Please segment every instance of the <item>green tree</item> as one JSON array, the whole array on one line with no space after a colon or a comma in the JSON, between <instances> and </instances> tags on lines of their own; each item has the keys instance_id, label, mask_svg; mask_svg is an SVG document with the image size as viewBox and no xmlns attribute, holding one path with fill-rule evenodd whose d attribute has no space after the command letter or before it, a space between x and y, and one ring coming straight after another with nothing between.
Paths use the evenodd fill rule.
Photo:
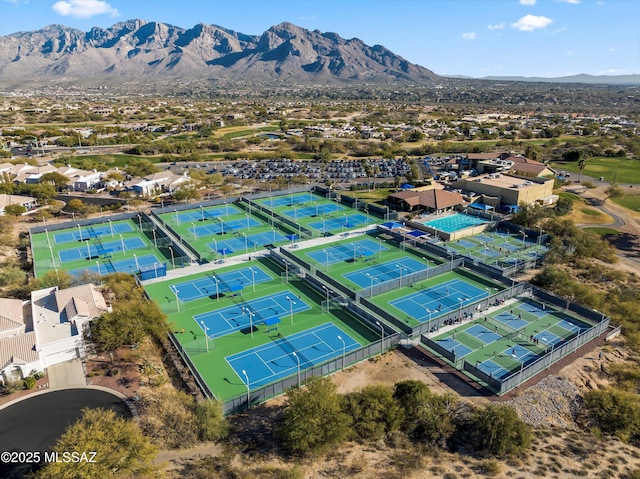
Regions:
<instances>
[{"instance_id":1,"label":"green tree","mask_svg":"<svg viewBox=\"0 0 640 479\"><path fill-rule=\"evenodd\" d=\"M572 211L573 205L573 200L570 198L566 198L560 197L554 207L554 211L557 216L562 216L567 214Z\"/></svg>"},{"instance_id":2,"label":"green tree","mask_svg":"<svg viewBox=\"0 0 640 479\"><path fill-rule=\"evenodd\" d=\"M157 450L140 431L136 424L129 420L118 417L112 410L94 409L84 409L81 418L67 429L57 442L54 449L62 459L65 452L96 452L92 462L85 461L49 462L36 475L36 479L93 479L116 478L155 474L159 472L153 461Z\"/></svg>"},{"instance_id":3,"label":"green tree","mask_svg":"<svg viewBox=\"0 0 640 479\"><path fill-rule=\"evenodd\" d=\"M282 419L277 426L277 434L284 449L292 453L300 455L307 455L321 453L341 443L350 433L351 417L343 411L342 398L336 393L336 386L327 378L320 378L311 381L303 388L290 390Z\"/></svg>"},{"instance_id":4,"label":"green tree","mask_svg":"<svg viewBox=\"0 0 640 479\"><path fill-rule=\"evenodd\" d=\"M200 198L200 193L194 184L188 183L179 186L173 193L173 198L178 202L182 201L197 200Z\"/></svg>"},{"instance_id":5,"label":"green tree","mask_svg":"<svg viewBox=\"0 0 640 479\"><path fill-rule=\"evenodd\" d=\"M510 406L497 404L489 406L476 410L473 416L472 422L475 433L475 445L480 450L484 450L493 455L501 457L521 454L529 448L531 441L531 429L527 424L520 420L514 408Z\"/></svg>"},{"instance_id":6,"label":"green tree","mask_svg":"<svg viewBox=\"0 0 640 479\"><path fill-rule=\"evenodd\" d=\"M116 302L111 313L106 313L92 322L92 330L96 342L101 349L107 351L113 351L125 345L130 345L139 342L148 335L160 337L167 328L166 316L155 302L139 300Z\"/></svg>"},{"instance_id":7,"label":"green tree","mask_svg":"<svg viewBox=\"0 0 640 479\"><path fill-rule=\"evenodd\" d=\"M610 198L616 199L617 198L621 198L625 196L625 191L619 186L615 184L613 184L607 188L604 192L605 193L605 197L603 201L605 201Z\"/></svg>"},{"instance_id":8,"label":"green tree","mask_svg":"<svg viewBox=\"0 0 640 479\"><path fill-rule=\"evenodd\" d=\"M457 403L454 397L447 395L436 395L431 393L427 385L419 381L408 380L397 383L394 387L394 397L399 403L404 413L404 421L402 428L409 437L443 447L455 431L453 420L453 410Z\"/></svg>"},{"instance_id":9,"label":"green tree","mask_svg":"<svg viewBox=\"0 0 640 479\"><path fill-rule=\"evenodd\" d=\"M590 415L596 422L602 432L616 436L625 442L629 442L636 445L640 444L640 403L638 393L622 391L614 388L608 388L603 390L592 390L587 392L584 397L585 405L588 410Z\"/></svg>"},{"instance_id":10,"label":"green tree","mask_svg":"<svg viewBox=\"0 0 640 479\"><path fill-rule=\"evenodd\" d=\"M8 205L4 208L5 214L17 217L25 213L26 209L23 205L19 204L11 204L9 205Z\"/></svg>"},{"instance_id":11,"label":"green tree","mask_svg":"<svg viewBox=\"0 0 640 479\"><path fill-rule=\"evenodd\" d=\"M194 407L194 412L200 427L200 439L207 441L216 441L227 437L229 430L228 424L224 416L221 402L214 400L208 399L196 403Z\"/></svg>"},{"instance_id":12,"label":"green tree","mask_svg":"<svg viewBox=\"0 0 640 479\"><path fill-rule=\"evenodd\" d=\"M65 208L65 210L71 212L81 214L85 213L87 210L87 205L84 203L79 199L74 198L70 200L67 204Z\"/></svg>"},{"instance_id":13,"label":"green tree","mask_svg":"<svg viewBox=\"0 0 640 479\"><path fill-rule=\"evenodd\" d=\"M541 153L540 147L538 145L528 144L525 150L524 156L532 160L538 161L540 157Z\"/></svg>"},{"instance_id":14,"label":"green tree","mask_svg":"<svg viewBox=\"0 0 640 479\"><path fill-rule=\"evenodd\" d=\"M372 385L364 388L360 391L346 395L346 410L353 420L353 430L360 438L371 440L380 440L388 433L399 429L403 416L399 405L393 397L392 392L388 387L380 385Z\"/></svg>"},{"instance_id":15,"label":"green tree","mask_svg":"<svg viewBox=\"0 0 640 479\"><path fill-rule=\"evenodd\" d=\"M67 188L70 180L65 176L61 174L56 171L52 171L44 174L41 176L39 181L40 183L49 184L53 185L56 190L60 191Z\"/></svg>"}]
</instances>

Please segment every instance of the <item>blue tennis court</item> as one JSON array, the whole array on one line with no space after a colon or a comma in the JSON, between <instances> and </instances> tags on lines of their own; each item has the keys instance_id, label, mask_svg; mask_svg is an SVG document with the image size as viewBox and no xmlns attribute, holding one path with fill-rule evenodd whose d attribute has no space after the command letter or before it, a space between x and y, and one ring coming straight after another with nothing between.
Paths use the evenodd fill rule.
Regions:
<instances>
[{"instance_id":1,"label":"blue tennis court","mask_svg":"<svg viewBox=\"0 0 640 479\"><path fill-rule=\"evenodd\" d=\"M179 300L184 303L209 296L214 297L222 295L234 291L238 291L251 286L254 284L259 284L273 279L257 265L252 267L244 268L213 275L209 275L189 281L173 284L171 287L175 294L177 292Z\"/></svg>"},{"instance_id":2,"label":"blue tennis court","mask_svg":"<svg viewBox=\"0 0 640 479\"><path fill-rule=\"evenodd\" d=\"M501 380L513 374L512 372L500 366L491 360L487 360L476 364L476 368L493 378Z\"/></svg>"},{"instance_id":3,"label":"blue tennis court","mask_svg":"<svg viewBox=\"0 0 640 479\"><path fill-rule=\"evenodd\" d=\"M82 241L93 239L110 234L112 235L118 233L125 233L133 231L133 227L128 223L110 223L108 224L104 224L89 226L77 229L70 230L54 234L54 240L56 244L69 243L67 242Z\"/></svg>"},{"instance_id":4,"label":"blue tennis court","mask_svg":"<svg viewBox=\"0 0 640 479\"><path fill-rule=\"evenodd\" d=\"M561 343L565 340L564 339L556 335L546 329L534 335L534 338L538 340L542 344L552 347Z\"/></svg>"},{"instance_id":5,"label":"blue tennis court","mask_svg":"<svg viewBox=\"0 0 640 479\"><path fill-rule=\"evenodd\" d=\"M407 257L404 257L397 260L370 266L366 268L344 274L343 277L363 288L371 287L376 284L399 279L400 277L409 275L416 272L428 269L428 265L415 259Z\"/></svg>"},{"instance_id":6,"label":"blue tennis court","mask_svg":"<svg viewBox=\"0 0 640 479\"><path fill-rule=\"evenodd\" d=\"M481 341L486 345L498 340L502 339L502 336L490 330L482 325L476 324L464 330L466 333L470 334Z\"/></svg>"},{"instance_id":7,"label":"blue tennis court","mask_svg":"<svg viewBox=\"0 0 640 479\"><path fill-rule=\"evenodd\" d=\"M538 317L539 318L545 316L547 313L547 311L536 305L532 303L525 302L518 305L518 308L523 310Z\"/></svg>"},{"instance_id":8,"label":"blue tennis court","mask_svg":"<svg viewBox=\"0 0 640 479\"><path fill-rule=\"evenodd\" d=\"M449 351L455 354L456 357L459 358L463 357L473 351L473 350L454 339L451 336L449 337L436 340L437 344Z\"/></svg>"},{"instance_id":9,"label":"blue tennis court","mask_svg":"<svg viewBox=\"0 0 640 479\"><path fill-rule=\"evenodd\" d=\"M294 208L283 212L283 213L297 221L298 218L315 217L322 215L336 213L339 211L347 209L344 206L333 203L324 203L322 204L317 204L300 208Z\"/></svg>"},{"instance_id":10,"label":"blue tennis court","mask_svg":"<svg viewBox=\"0 0 640 479\"><path fill-rule=\"evenodd\" d=\"M575 334L579 334L583 329L578 325L568 320L563 319L563 320L558 321L556 325ZM589 328L584 328L585 330Z\"/></svg>"},{"instance_id":11,"label":"blue tennis court","mask_svg":"<svg viewBox=\"0 0 640 479\"><path fill-rule=\"evenodd\" d=\"M274 208L285 206L290 206L307 203L313 201L318 198L310 193L304 193L302 194L296 194L284 195L272 198L256 201L260 204Z\"/></svg>"},{"instance_id":12,"label":"blue tennis court","mask_svg":"<svg viewBox=\"0 0 640 479\"><path fill-rule=\"evenodd\" d=\"M258 266L251 266L253 267L244 268L213 275L209 275L189 281L173 284L172 287L173 291L177 292L179 300L184 303L208 296L216 296L233 291L237 291L250 286L271 280L272 278Z\"/></svg>"},{"instance_id":13,"label":"blue tennis court","mask_svg":"<svg viewBox=\"0 0 640 479\"><path fill-rule=\"evenodd\" d=\"M210 337L216 337L223 336L242 329L249 328L252 323L254 327L274 318L288 318L297 313L310 309L308 305L288 289L287 291L282 292L227 307L193 316L194 319L201 328L203 322Z\"/></svg>"},{"instance_id":14,"label":"blue tennis court","mask_svg":"<svg viewBox=\"0 0 640 479\"><path fill-rule=\"evenodd\" d=\"M249 381L248 388L257 388L297 373L298 367L302 370L338 357L353 350L358 349L361 345L333 323L329 322L297 334L278 339L273 342L226 358L227 362L234 370L240 379L246 384L247 379L242 371L246 372Z\"/></svg>"},{"instance_id":15,"label":"blue tennis court","mask_svg":"<svg viewBox=\"0 0 640 479\"><path fill-rule=\"evenodd\" d=\"M488 296L488 292L458 279L455 279L424 290L419 291L389 302L393 306L397 308L420 322L424 322L425 314L426 310L440 314L448 313L461 307L472 303Z\"/></svg>"},{"instance_id":16,"label":"blue tennis court","mask_svg":"<svg viewBox=\"0 0 640 479\"><path fill-rule=\"evenodd\" d=\"M375 254L388 249L387 247L378 242L368 239L347 243L343 243L307 253L305 254L319 264L332 264L344 261L354 260L361 256L368 257L373 257Z\"/></svg>"},{"instance_id":17,"label":"blue tennis court","mask_svg":"<svg viewBox=\"0 0 640 479\"><path fill-rule=\"evenodd\" d=\"M457 243L458 244L464 248L467 249L473 248L477 246L479 246L475 243L467 240L461 239L462 240L458 240Z\"/></svg>"},{"instance_id":18,"label":"blue tennis court","mask_svg":"<svg viewBox=\"0 0 640 479\"><path fill-rule=\"evenodd\" d=\"M526 365L537 360L540 356L532 351L521 345L517 344L512 347L508 349L503 352L504 355L508 355L512 358Z\"/></svg>"},{"instance_id":19,"label":"blue tennis court","mask_svg":"<svg viewBox=\"0 0 640 479\"><path fill-rule=\"evenodd\" d=\"M252 249L262 248L268 245L275 244L282 242L288 241L286 237L274 230L270 232L257 233L255 234L240 235L230 238L218 240L211 243L207 243L207 247L218 254L227 255L237 252L248 252Z\"/></svg>"},{"instance_id":20,"label":"blue tennis court","mask_svg":"<svg viewBox=\"0 0 640 479\"><path fill-rule=\"evenodd\" d=\"M511 313L507 311L504 311L494 316L494 319L498 321L504 325L509 329L514 330L519 330L527 326L528 322Z\"/></svg>"},{"instance_id":21,"label":"blue tennis court","mask_svg":"<svg viewBox=\"0 0 640 479\"><path fill-rule=\"evenodd\" d=\"M148 248L142 239L135 237L116 241L104 242L90 244L88 243L84 246L59 251L59 257L61 262L68 262L83 259L90 259L95 258L116 252L122 252L126 250Z\"/></svg>"},{"instance_id":22,"label":"blue tennis court","mask_svg":"<svg viewBox=\"0 0 640 479\"><path fill-rule=\"evenodd\" d=\"M142 269L153 269L155 264L159 269L164 264L153 255L146 255L135 258L113 261L106 259L97 260L92 266L85 268L79 268L68 272L75 276L81 275L86 273L104 275L115 273L127 273L132 274Z\"/></svg>"},{"instance_id":23,"label":"blue tennis court","mask_svg":"<svg viewBox=\"0 0 640 479\"><path fill-rule=\"evenodd\" d=\"M347 215L338 214L338 216L333 218L325 219L311 223L307 225L314 229L324 232L346 228L356 228L366 224L368 220L366 216L362 214L356 213L355 214Z\"/></svg>"},{"instance_id":24,"label":"blue tennis court","mask_svg":"<svg viewBox=\"0 0 640 479\"><path fill-rule=\"evenodd\" d=\"M198 221L214 220L218 218L241 213L241 211L233 205L225 204L213 207L194 209L177 213L173 215L173 218L177 218L179 224Z\"/></svg>"},{"instance_id":25,"label":"blue tennis court","mask_svg":"<svg viewBox=\"0 0 640 479\"><path fill-rule=\"evenodd\" d=\"M200 225L187 229L191 234L195 234L197 238L219 234L223 234L233 232L239 230L249 230L251 226L259 226L262 224L253 218L248 217L245 219L239 219L227 221L220 219L216 222L205 225Z\"/></svg>"}]
</instances>

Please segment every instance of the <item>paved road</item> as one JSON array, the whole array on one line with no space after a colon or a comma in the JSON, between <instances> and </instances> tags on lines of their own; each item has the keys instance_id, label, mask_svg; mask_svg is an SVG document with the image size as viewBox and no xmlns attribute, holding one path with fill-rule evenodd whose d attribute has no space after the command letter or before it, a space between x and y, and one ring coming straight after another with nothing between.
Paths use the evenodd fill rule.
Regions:
<instances>
[{"instance_id":1,"label":"paved road","mask_svg":"<svg viewBox=\"0 0 640 479\"><path fill-rule=\"evenodd\" d=\"M0 451L38 451L42 453L50 449L54 445L57 438L63 433L67 426L76 421L81 415L81 411L84 407L112 409L124 417L131 417L131 413L128 407L121 399L114 395L103 391L85 388L54 391L30 397L0 410ZM0 461L0 477L4 479L22 478L29 469L29 464L6 464Z\"/></svg>"}]
</instances>

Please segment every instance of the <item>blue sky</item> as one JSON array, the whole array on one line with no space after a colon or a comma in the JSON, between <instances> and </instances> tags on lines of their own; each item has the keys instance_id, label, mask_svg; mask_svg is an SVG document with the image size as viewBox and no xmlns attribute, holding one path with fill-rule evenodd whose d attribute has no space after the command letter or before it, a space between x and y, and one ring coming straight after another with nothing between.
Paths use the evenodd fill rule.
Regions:
<instances>
[{"instance_id":1,"label":"blue sky","mask_svg":"<svg viewBox=\"0 0 640 479\"><path fill-rule=\"evenodd\" d=\"M57 23L88 31L92 26L108 27L117 22L135 18L168 23L188 29L198 23L214 24L247 34L260 34L271 26L287 21L308 29L335 32L344 38L359 38L369 45L381 44L410 61L430 69L439 74L455 74L482 77L492 75L513 75L555 77L582 73L615 75L640 74L640 0L294 0L172 0L0 0L0 35L39 29L49 24Z\"/></svg>"}]
</instances>

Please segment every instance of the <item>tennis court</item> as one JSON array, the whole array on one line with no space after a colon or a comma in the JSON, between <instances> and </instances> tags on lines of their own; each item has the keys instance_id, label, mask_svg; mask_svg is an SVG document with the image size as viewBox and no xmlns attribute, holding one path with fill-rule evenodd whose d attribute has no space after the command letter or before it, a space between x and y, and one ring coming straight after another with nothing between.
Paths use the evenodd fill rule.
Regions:
<instances>
[{"instance_id":1,"label":"tennis court","mask_svg":"<svg viewBox=\"0 0 640 479\"><path fill-rule=\"evenodd\" d=\"M346 210L346 207L335 203L327 203L319 204L317 203L313 206L306 206L302 208L294 208L289 210L285 210L283 213L297 221L298 218L317 217L321 215L337 213L339 211Z\"/></svg>"},{"instance_id":2,"label":"tennis court","mask_svg":"<svg viewBox=\"0 0 640 479\"><path fill-rule=\"evenodd\" d=\"M241 213L241 211L233 205L225 204L223 205L197 209L192 209L187 211L179 212L176 211L173 216L177 224L199 221L214 220L219 218Z\"/></svg>"},{"instance_id":3,"label":"tennis court","mask_svg":"<svg viewBox=\"0 0 640 479\"><path fill-rule=\"evenodd\" d=\"M314 229L324 232L346 228L357 228L369 222L367 216L357 213L352 214L344 214L337 217L331 218L309 223L308 226Z\"/></svg>"},{"instance_id":4,"label":"tennis court","mask_svg":"<svg viewBox=\"0 0 640 479\"><path fill-rule=\"evenodd\" d=\"M464 345L459 341L455 339L451 336L435 340L438 345L451 352L454 353L457 358L461 358L467 355L473 351L472 349Z\"/></svg>"},{"instance_id":5,"label":"tennis court","mask_svg":"<svg viewBox=\"0 0 640 479\"><path fill-rule=\"evenodd\" d=\"M207 243L208 248L218 254L227 255L237 252L242 252L247 253L250 249L255 249L264 247L268 245L274 245L279 242L287 241L287 237L272 229L270 232L265 232L246 235L244 234L227 239L215 240L211 243Z\"/></svg>"},{"instance_id":6,"label":"tennis court","mask_svg":"<svg viewBox=\"0 0 640 479\"><path fill-rule=\"evenodd\" d=\"M220 337L239 330L255 328L258 324L273 323L276 318L289 316L292 322L294 314L310 309L310 306L290 291L286 291L255 299L247 302L243 301L224 308L195 315L193 318L200 327L205 327L208 337Z\"/></svg>"},{"instance_id":7,"label":"tennis court","mask_svg":"<svg viewBox=\"0 0 640 479\"><path fill-rule=\"evenodd\" d=\"M430 288L419 291L395 300L389 301L389 304L423 323L430 315L425 315L425 311L433 313L443 314L451 312L488 296L488 292L459 279L454 279Z\"/></svg>"},{"instance_id":8,"label":"tennis court","mask_svg":"<svg viewBox=\"0 0 640 479\"><path fill-rule=\"evenodd\" d=\"M113 261L109 258L95 261L94 265L84 268L80 268L69 271L70 274L76 276L88 273L93 274L105 275L113 273L127 273L132 274L142 269L153 269L154 265L159 268L165 264L158 260L155 255L145 255L139 257Z\"/></svg>"},{"instance_id":9,"label":"tennis court","mask_svg":"<svg viewBox=\"0 0 640 479\"><path fill-rule=\"evenodd\" d=\"M408 257L403 257L396 260L370 266L366 268L343 274L343 277L363 288L367 288L376 284L392 281L419 271L428 269L428 265L418 260Z\"/></svg>"},{"instance_id":10,"label":"tennis court","mask_svg":"<svg viewBox=\"0 0 640 479\"><path fill-rule=\"evenodd\" d=\"M128 223L118 223L112 224L111 222L108 224L96 225L92 226L80 227L76 229L72 229L54 234L54 240L56 244L60 244L78 241L83 241L98 238L110 234L112 236L116 233L125 233L133 231L133 227Z\"/></svg>"},{"instance_id":11,"label":"tennis court","mask_svg":"<svg viewBox=\"0 0 640 479\"><path fill-rule=\"evenodd\" d=\"M231 366L243 383L249 388L257 388L294 374L300 370L304 370L344 354L361 346L360 344L331 322L329 322L305 331L278 339L272 342L226 358L227 363Z\"/></svg>"},{"instance_id":12,"label":"tennis court","mask_svg":"<svg viewBox=\"0 0 640 479\"><path fill-rule=\"evenodd\" d=\"M325 248L320 250L316 250L305 254L316 262L322 264L333 264L345 261L355 261L359 256L370 257L388 248L380 243L369 239L346 243L343 243Z\"/></svg>"},{"instance_id":13,"label":"tennis court","mask_svg":"<svg viewBox=\"0 0 640 479\"><path fill-rule=\"evenodd\" d=\"M303 193L283 195L275 197L255 201L263 206L267 206L271 208L275 208L287 206L292 206L302 204L313 201L317 198L310 192Z\"/></svg>"},{"instance_id":14,"label":"tennis court","mask_svg":"<svg viewBox=\"0 0 640 479\"><path fill-rule=\"evenodd\" d=\"M59 251L58 253L61 263L75 261L82 259L88 260L101 257L116 252L123 252L127 250L140 249L148 247L140 238L135 237L115 241L105 242L100 242L91 244L87 241L85 246L78 247Z\"/></svg>"},{"instance_id":15,"label":"tennis court","mask_svg":"<svg viewBox=\"0 0 640 479\"><path fill-rule=\"evenodd\" d=\"M242 290L243 288L268 281L272 279L269 275L258 266L251 267L228 271L218 274L212 274L189 281L173 284L172 288L181 302L185 303L209 296L218 298L226 293Z\"/></svg>"},{"instance_id":16,"label":"tennis court","mask_svg":"<svg viewBox=\"0 0 640 479\"><path fill-rule=\"evenodd\" d=\"M247 216L246 219L240 219L225 221L219 218L217 222L206 225L193 226L187 230L197 237L209 236L214 235L219 235L245 229L249 230L251 226L259 226L262 224L253 218Z\"/></svg>"}]
</instances>

